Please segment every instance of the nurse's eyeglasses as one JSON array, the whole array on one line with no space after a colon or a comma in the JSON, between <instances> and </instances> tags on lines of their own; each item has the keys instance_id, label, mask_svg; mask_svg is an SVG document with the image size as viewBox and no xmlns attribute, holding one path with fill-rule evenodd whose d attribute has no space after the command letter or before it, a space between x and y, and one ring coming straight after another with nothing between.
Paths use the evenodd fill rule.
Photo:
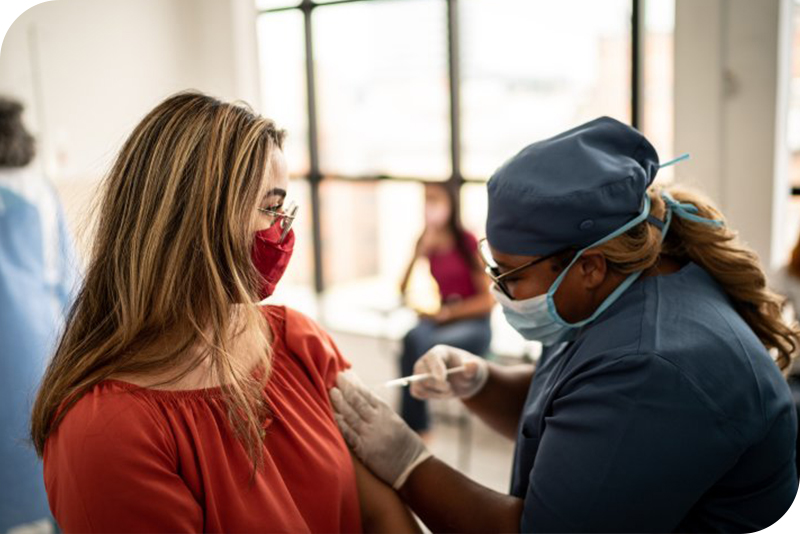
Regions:
<instances>
[{"instance_id":1,"label":"nurse's eyeglasses","mask_svg":"<svg viewBox=\"0 0 800 534\"><path fill-rule=\"evenodd\" d=\"M283 205L278 208L258 208L259 211L273 218L270 227L280 223L281 234L278 240L279 245L282 242L288 233L295 218L299 206L293 202L289 202L288 205Z\"/></svg>"},{"instance_id":2,"label":"nurse's eyeglasses","mask_svg":"<svg viewBox=\"0 0 800 534\"><path fill-rule=\"evenodd\" d=\"M565 252L565 250L559 250L539 258L530 261L505 272L500 273L500 268L492 256L487 239L484 238L479 241L479 253L482 260L486 266L485 272L499 289L510 299L514 299L507 285L506 279L510 276L517 274L526 269L553 257Z\"/></svg>"}]
</instances>

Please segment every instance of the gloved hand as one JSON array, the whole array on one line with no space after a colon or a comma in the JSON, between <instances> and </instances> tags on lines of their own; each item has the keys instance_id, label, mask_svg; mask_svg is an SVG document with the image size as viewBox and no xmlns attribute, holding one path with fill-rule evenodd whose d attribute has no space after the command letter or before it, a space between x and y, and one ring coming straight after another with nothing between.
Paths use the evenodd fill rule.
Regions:
<instances>
[{"instance_id":1,"label":"gloved hand","mask_svg":"<svg viewBox=\"0 0 800 534\"><path fill-rule=\"evenodd\" d=\"M335 419L347 444L356 455L373 473L396 489L400 488L414 469L424 461L432 456L416 433L382 400L364 386L352 372L338 374L337 387L330 389L330 397L334 410Z\"/></svg>"},{"instance_id":2,"label":"gloved hand","mask_svg":"<svg viewBox=\"0 0 800 534\"><path fill-rule=\"evenodd\" d=\"M421 357L414 365L414 374L431 373L433 378L411 383L410 394L419 399L443 398L456 397L467 399L478 393L483 387L488 379L489 371L487 361L464 350L444 345L436 345ZM465 366L465 371L447 374L447 369Z\"/></svg>"}]
</instances>

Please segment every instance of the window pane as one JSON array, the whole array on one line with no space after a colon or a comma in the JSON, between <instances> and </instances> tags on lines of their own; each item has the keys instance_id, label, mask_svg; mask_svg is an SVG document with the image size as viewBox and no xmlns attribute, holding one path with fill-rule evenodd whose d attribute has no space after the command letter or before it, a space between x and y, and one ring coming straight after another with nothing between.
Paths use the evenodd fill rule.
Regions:
<instances>
[{"instance_id":1,"label":"window pane","mask_svg":"<svg viewBox=\"0 0 800 534\"><path fill-rule=\"evenodd\" d=\"M783 234L782 242L782 247L784 254L782 260L787 261L791 257L791 253L800 238L798 231L800 228L800 196L791 196L786 206L785 225L786 230Z\"/></svg>"},{"instance_id":2,"label":"window pane","mask_svg":"<svg viewBox=\"0 0 800 534\"><path fill-rule=\"evenodd\" d=\"M322 7L315 10L313 19L320 144L320 164L324 173L341 176L388 175L444 179L449 173L449 113L446 50L446 5L444 1L409 0L400 2L366 2Z\"/></svg>"},{"instance_id":3,"label":"window pane","mask_svg":"<svg viewBox=\"0 0 800 534\"><path fill-rule=\"evenodd\" d=\"M324 269L326 286L355 281L370 277L383 276L398 283L423 226L424 185L418 183L394 181L367 182L326 179L320 185L322 235L324 251Z\"/></svg>"},{"instance_id":4,"label":"window pane","mask_svg":"<svg viewBox=\"0 0 800 534\"><path fill-rule=\"evenodd\" d=\"M304 28L302 11L297 10L283 12L264 14L257 18L261 84L261 110L262 114L275 120L279 126L288 131L285 150L290 173L295 176L309 173L309 164L307 131L307 96L305 75Z\"/></svg>"},{"instance_id":5,"label":"window pane","mask_svg":"<svg viewBox=\"0 0 800 534\"><path fill-rule=\"evenodd\" d=\"M788 169L790 186L794 188L800 187L800 0L795 0L793 4L792 25L793 30L791 56L791 74L789 92L789 113L787 119L787 139L789 163ZM793 249L798 241L798 229L800 229L800 196L792 195L789 200L785 217L782 242L783 258L789 258Z\"/></svg>"},{"instance_id":6,"label":"window pane","mask_svg":"<svg viewBox=\"0 0 800 534\"><path fill-rule=\"evenodd\" d=\"M643 66L643 90L642 94L643 114L642 130L655 147L662 162L679 156L674 147L674 32L675 0L647 0L645 4L645 32ZM674 167L670 166L658 171L658 182L662 184L672 182L674 178Z\"/></svg>"},{"instance_id":7,"label":"window pane","mask_svg":"<svg viewBox=\"0 0 800 534\"><path fill-rule=\"evenodd\" d=\"M485 228L488 208L488 198L486 185L482 184L464 184L461 189L461 220L464 227L475 235L479 240L487 235Z\"/></svg>"},{"instance_id":8,"label":"window pane","mask_svg":"<svg viewBox=\"0 0 800 534\"><path fill-rule=\"evenodd\" d=\"M601 115L608 115L626 122L630 121L630 78L631 0L564 0L557 2L546 0L464 0L460 5L462 61L462 122L463 172L467 177L485 179L502 163L526 145Z\"/></svg>"},{"instance_id":9,"label":"window pane","mask_svg":"<svg viewBox=\"0 0 800 534\"><path fill-rule=\"evenodd\" d=\"M353 181L325 179L320 186L323 256L326 290L324 320L331 328L362 333L386 334L384 327L391 329L393 336L402 335L413 323L415 317L411 312L396 314L400 305L399 284L413 253L416 241L423 227L424 187L421 183L393 181ZM423 268L416 270L412 284L417 292L425 291L426 273ZM429 288L428 294L419 298L438 299L435 288ZM389 311L392 315L388 322Z\"/></svg>"},{"instance_id":10,"label":"window pane","mask_svg":"<svg viewBox=\"0 0 800 534\"><path fill-rule=\"evenodd\" d=\"M788 142L790 153L790 182L793 187L800 187L800 0L795 0L793 7L793 35L792 58L790 96L788 124Z\"/></svg>"}]
</instances>

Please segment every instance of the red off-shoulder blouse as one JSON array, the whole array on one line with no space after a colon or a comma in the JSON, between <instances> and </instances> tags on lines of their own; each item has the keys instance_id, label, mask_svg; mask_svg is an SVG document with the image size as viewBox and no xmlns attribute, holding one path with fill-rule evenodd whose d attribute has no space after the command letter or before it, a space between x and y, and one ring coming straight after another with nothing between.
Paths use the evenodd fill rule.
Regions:
<instances>
[{"instance_id":1,"label":"red off-shoulder blouse","mask_svg":"<svg viewBox=\"0 0 800 534\"><path fill-rule=\"evenodd\" d=\"M312 319L285 307L267 307L265 312L274 333L273 370L265 390L273 416L265 422L264 465L251 482L252 464L244 448L232 432L219 388L183 391L154 390L115 380L104 381L85 394L69 411L47 441L44 454L44 475L51 511L64 532L361 532L359 503L352 460L333 419L327 391L334 385L337 373L349 366L329 336Z\"/></svg>"}]
</instances>

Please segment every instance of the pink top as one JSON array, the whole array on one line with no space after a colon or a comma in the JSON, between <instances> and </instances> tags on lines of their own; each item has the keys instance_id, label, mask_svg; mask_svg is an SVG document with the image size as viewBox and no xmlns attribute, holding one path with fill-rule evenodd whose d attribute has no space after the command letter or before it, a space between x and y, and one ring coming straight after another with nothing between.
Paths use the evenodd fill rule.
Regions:
<instances>
[{"instance_id":1,"label":"pink top","mask_svg":"<svg viewBox=\"0 0 800 534\"><path fill-rule=\"evenodd\" d=\"M264 464L251 482L252 462L230 428L220 388L180 391L153 390L114 380L102 381L74 404L45 444L44 474L51 510L63 532L361 532L360 511L352 459L334 421L327 394L340 370L349 367L328 335L316 323L296 311L281 307L267 307L265 312L274 333L273 370L265 390L273 416L265 421Z\"/></svg>"},{"instance_id":2,"label":"pink top","mask_svg":"<svg viewBox=\"0 0 800 534\"><path fill-rule=\"evenodd\" d=\"M442 303L450 300L467 298L477 293L472 276L472 270L469 262L463 257L458 248L454 246L451 250L444 252L439 252L428 255L431 273L438 285ZM471 233L464 231L462 237L468 251L474 256L477 252L478 243L476 239Z\"/></svg>"}]
</instances>

